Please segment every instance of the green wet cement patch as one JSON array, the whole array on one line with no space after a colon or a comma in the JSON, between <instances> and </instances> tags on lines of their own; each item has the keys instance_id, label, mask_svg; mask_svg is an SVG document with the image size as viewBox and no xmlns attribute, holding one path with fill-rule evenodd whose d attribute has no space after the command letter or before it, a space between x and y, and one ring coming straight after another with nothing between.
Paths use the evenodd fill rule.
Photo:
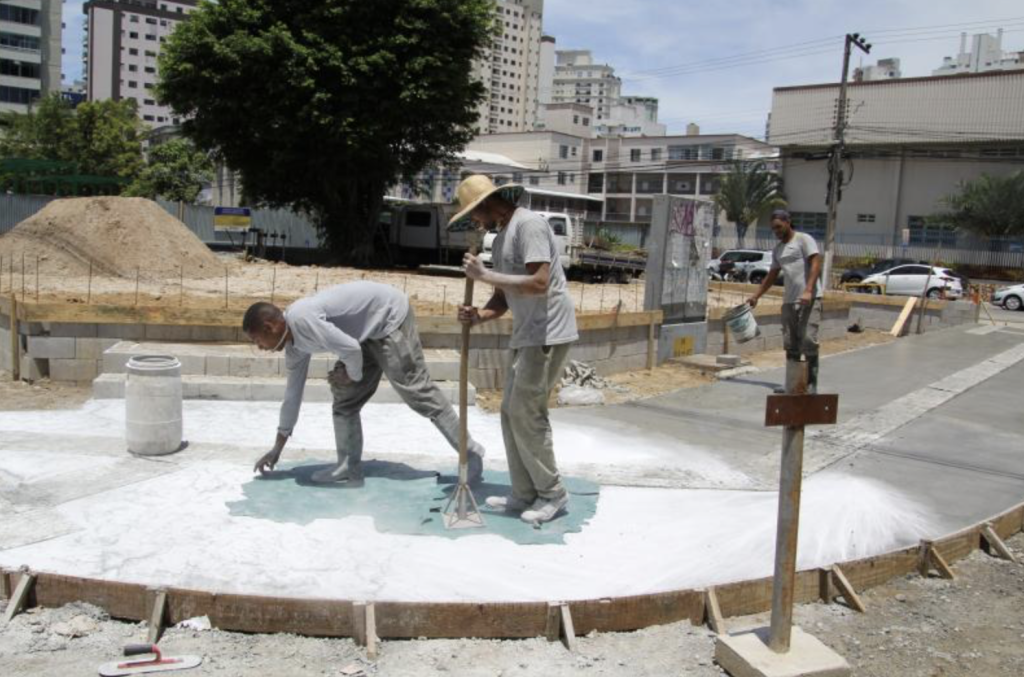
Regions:
<instances>
[{"instance_id":1,"label":"green wet cement patch","mask_svg":"<svg viewBox=\"0 0 1024 677\"><path fill-rule=\"evenodd\" d=\"M508 472L485 471L485 481L472 487L474 496L480 505L486 524L485 528L445 529L442 512L456 484L457 476L416 469L404 464L382 461L365 461L363 486L323 485L311 482L311 475L329 464L286 464L243 485L244 499L226 504L231 515L273 520L277 522L305 525L319 519L341 519L354 516L370 516L378 532L453 538L492 533L522 545L539 544L563 544L565 534L580 532L596 511L600 488L598 484L579 478L562 478L571 495L567 511L551 522L535 527L520 520L518 516L490 510L483 503L488 496L505 496L511 491Z\"/></svg>"}]
</instances>

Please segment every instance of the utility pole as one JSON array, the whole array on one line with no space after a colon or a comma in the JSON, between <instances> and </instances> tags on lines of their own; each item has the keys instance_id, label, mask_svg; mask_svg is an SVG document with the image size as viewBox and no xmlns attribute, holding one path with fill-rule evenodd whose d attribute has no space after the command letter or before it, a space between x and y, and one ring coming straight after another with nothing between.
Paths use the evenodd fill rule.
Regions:
<instances>
[{"instance_id":1,"label":"utility pole","mask_svg":"<svg viewBox=\"0 0 1024 677\"><path fill-rule=\"evenodd\" d=\"M828 190L827 201L828 207L824 261L822 273L823 288L830 288L835 239L837 208L840 197L842 178L841 174L844 151L844 138L846 123L847 95L847 84L850 59L853 45L869 54L872 46L858 33L845 35L843 64L834 130L834 140L828 166Z\"/></svg>"}]
</instances>

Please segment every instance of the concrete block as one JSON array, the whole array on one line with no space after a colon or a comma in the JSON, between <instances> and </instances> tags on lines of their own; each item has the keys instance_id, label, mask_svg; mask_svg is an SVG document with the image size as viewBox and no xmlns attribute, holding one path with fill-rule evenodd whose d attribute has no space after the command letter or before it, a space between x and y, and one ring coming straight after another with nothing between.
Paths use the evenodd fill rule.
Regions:
<instances>
[{"instance_id":1,"label":"concrete block","mask_svg":"<svg viewBox=\"0 0 1024 677\"><path fill-rule=\"evenodd\" d=\"M181 364L181 375L204 375L206 372L206 361L207 357L205 355L197 354L175 353L175 356Z\"/></svg>"},{"instance_id":2,"label":"concrete block","mask_svg":"<svg viewBox=\"0 0 1024 677\"><path fill-rule=\"evenodd\" d=\"M506 367L511 353L505 350L493 350L489 349L477 350L471 349L469 355L469 365L471 369L502 369Z\"/></svg>"},{"instance_id":3,"label":"concrete block","mask_svg":"<svg viewBox=\"0 0 1024 677\"><path fill-rule=\"evenodd\" d=\"M314 355L311 359L309 369L307 376L308 379L326 379L328 373L333 367L337 359L333 357ZM284 375L285 369L283 364L281 368L282 375Z\"/></svg>"},{"instance_id":4,"label":"concrete block","mask_svg":"<svg viewBox=\"0 0 1024 677\"><path fill-rule=\"evenodd\" d=\"M75 357L78 359L87 359L102 360L106 350L120 343L119 339L99 338L75 338Z\"/></svg>"},{"instance_id":5,"label":"concrete block","mask_svg":"<svg viewBox=\"0 0 1024 677\"><path fill-rule=\"evenodd\" d=\"M44 324L40 322L19 322L18 327L18 333L23 336L40 336L45 334Z\"/></svg>"},{"instance_id":6,"label":"concrete block","mask_svg":"<svg viewBox=\"0 0 1024 677\"><path fill-rule=\"evenodd\" d=\"M97 338L116 338L124 340L140 340L145 338L145 325L139 324L97 324Z\"/></svg>"},{"instance_id":7,"label":"concrete block","mask_svg":"<svg viewBox=\"0 0 1024 677\"><path fill-rule=\"evenodd\" d=\"M191 329L191 340L202 342L236 342L238 338L237 328L233 327L217 327L193 326Z\"/></svg>"},{"instance_id":8,"label":"concrete block","mask_svg":"<svg viewBox=\"0 0 1024 677\"><path fill-rule=\"evenodd\" d=\"M804 632L798 627L793 627L790 650L785 653L776 653L767 647L768 629L764 628L733 635L719 635L716 641L715 661L733 677L849 677L853 672L845 659L814 637Z\"/></svg>"},{"instance_id":9,"label":"concrete block","mask_svg":"<svg viewBox=\"0 0 1024 677\"><path fill-rule=\"evenodd\" d=\"M578 360L584 362L595 362L601 360L608 360L611 356L611 346L607 343L602 344L585 345L577 344L573 344L569 354L569 359Z\"/></svg>"},{"instance_id":10,"label":"concrete block","mask_svg":"<svg viewBox=\"0 0 1024 677\"><path fill-rule=\"evenodd\" d=\"M243 357L229 356L229 375L233 377L270 377L280 375L283 365L283 359L279 357Z\"/></svg>"},{"instance_id":11,"label":"concrete block","mask_svg":"<svg viewBox=\"0 0 1024 677\"><path fill-rule=\"evenodd\" d=\"M49 376L52 381L69 382L80 382L91 381L96 378L99 372L99 362L95 360L65 359L49 359Z\"/></svg>"},{"instance_id":12,"label":"concrete block","mask_svg":"<svg viewBox=\"0 0 1024 677\"><path fill-rule=\"evenodd\" d=\"M251 400L251 384L248 380L227 378L221 379L190 379L198 382L198 399L228 400L241 401Z\"/></svg>"},{"instance_id":13,"label":"concrete block","mask_svg":"<svg viewBox=\"0 0 1024 677\"><path fill-rule=\"evenodd\" d=\"M182 395L183 399L199 399L200 395L201 385L193 380L187 380L183 378L182 381Z\"/></svg>"},{"instance_id":14,"label":"concrete block","mask_svg":"<svg viewBox=\"0 0 1024 677\"><path fill-rule=\"evenodd\" d=\"M477 388L494 390L495 389L501 389L504 383L504 370L476 368L469 369L469 382Z\"/></svg>"},{"instance_id":15,"label":"concrete block","mask_svg":"<svg viewBox=\"0 0 1024 677\"><path fill-rule=\"evenodd\" d=\"M98 325L94 323L55 323L48 323L49 334L52 336L82 338L98 338Z\"/></svg>"},{"instance_id":16,"label":"concrete block","mask_svg":"<svg viewBox=\"0 0 1024 677\"><path fill-rule=\"evenodd\" d=\"M630 356L632 357L613 358L592 363L595 370L599 375L604 376L631 371L635 371L645 369L647 363L646 356Z\"/></svg>"},{"instance_id":17,"label":"concrete block","mask_svg":"<svg viewBox=\"0 0 1024 677\"><path fill-rule=\"evenodd\" d=\"M103 353L101 360L101 373L108 374L116 374L125 373L127 360L131 357L128 353L109 350Z\"/></svg>"},{"instance_id":18,"label":"concrete block","mask_svg":"<svg viewBox=\"0 0 1024 677\"><path fill-rule=\"evenodd\" d=\"M205 374L209 376L229 376L229 356L225 355L211 355L206 355L205 368Z\"/></svg>"},{"instance_id":19,"label":"concrete block","mask_svg":"<svg viewBox=\"0 0 1024 677\"><path fill-rule=\"evenodd\" d=\"M69 337L28 336L27 347L28 352L33 358L64 359L73 359L76 355L75 338Z\"/></svg>"},{"instance_id":20,"label":"concrete block","mask_svg":"<svg viewBox=\"0 0 1024 677\"><path fill-rule=\"evenodd\" d=\"M250 388L250 398L254 401L279 401L283 399L285 390L286 382L282 379L251 379Z\"/></svg>"},{"instance_id":21,"label":"concrete block","mask_svg":"<svg viewBox=\"0 0 1024 677\"><path fill-rule=\"evenodd\" d=\"M740 366L744 360L739 355L731 354L719 354L715 360L716 364L732 367Z\"/></svg>"},{"instance_id":22,"label":"concrete block","mask_svg":"<svg viewBox=\"0 0 1024 677\"><path fill-rule=\"evenodd\" d=\"M20 376L22 380L33 381L40 380L49 376L49 361L42 359L35 359L26 355L22 355L20 363ZM6 362L10 361L8 354Z\"/></svg>"},{"instance_id":23,"label":"concrete block","mask_svg":"<svg viewBox=\"0 0 1024 677\"><path fill-rule=\"evenodd\" d=\"M193 327L187 326L161 325L145 325L145 334L144 338L148 340L169 341L187 341L191 340L192 332Z\"/></svg>"},{"instance_id":24,"label":"concrete block","mask_svg":"<svg viewBox=\"0 0 1024 677\"><path fill-rule=\"evenodd\" d=\"M333 402L333 395L329 385L326 380L320 379L308 379L304 391L304 402Z\"/></svg>"},{"instance_id":25,"label":"concrete block","mask_svg":"<svg viewBox=\"0 0 1024 677\"><path fill-rule=\"evenodd\" d=\"M124 398L125 388L125 378L123 374L102 374L93 381L92 388L92 395L94 399L119 399Z\"/></svg>"}]
</instances>

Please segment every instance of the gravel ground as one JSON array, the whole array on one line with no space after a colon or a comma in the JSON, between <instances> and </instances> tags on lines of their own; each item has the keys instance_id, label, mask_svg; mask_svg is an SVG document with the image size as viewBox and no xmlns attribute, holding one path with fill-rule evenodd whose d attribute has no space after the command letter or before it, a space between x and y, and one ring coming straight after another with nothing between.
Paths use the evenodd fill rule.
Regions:
<instances>
[{"instance_id":1,"label":"gravel ground","mask_svg":"<svg viewBox=\"0 0 1024 677\"><path fill-rule=\"evenodd\" d=\"M597 634L579 638L577 652L570 653L560 644L542 640L429 640L383 642L378 661L366 661L364 652L347 639L320 639L281 635L259 635L171 628L160 644L167 655L199 654L204 664L181 675L228 675L237 677L339 675L504 677L542 675L557 677L615 675L708 677L723 674L714 662L714 635L705 628L679 623L628 633ZM840 605L809 604L796 608L796 623L848 658L857 677L1019 677L1024 671L1024 564L1001 561L979 552L953 566L958 576L955 581L907 576L861 595L869 611L861 615ZM94 675L100 663L116 659L120 646L145 640L145 625L112 621L99 608L73 603L59 609L33 609L16 617L0 634L0 661L4 675L27 677ZM768 623L766 614L727 620L730 631ZM1008 543L1019 559L1024 559L1024 535L1018 535Z\"/></svg>"}]
</instances>

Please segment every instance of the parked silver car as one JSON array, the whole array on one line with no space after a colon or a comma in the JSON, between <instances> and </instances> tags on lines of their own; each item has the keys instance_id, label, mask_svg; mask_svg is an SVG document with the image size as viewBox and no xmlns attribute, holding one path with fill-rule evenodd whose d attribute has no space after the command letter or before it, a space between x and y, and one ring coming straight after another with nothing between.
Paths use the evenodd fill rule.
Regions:
<instances>
[{"instance_id":1,"label":"parked silver car","mask_svg":"<svg viewBox=\"0 0 1024 677\"><path fill-rule=\"evenodd\" d=\"M927 297L938 298L943 295L948 298L961 298L964 292L961 282L949 269L918 264L906 264L864 278L863 283L867 285L877 284L888 295L911 296L921 296L924 292L927 283Z\"/></svg>"},{"instance_id":2,"label":"parked silver car","mask_svg":"<svg viewBox=\"0 0 1024 677\"><path fill-rule=\"evenodd\" d=\"M1020 310L1024 309L1024 284L1019 284L1015 285L1002 287L994 291L991 298L992 304L1002 306L1008 310Z\"/></svg>"}]
</instances>

